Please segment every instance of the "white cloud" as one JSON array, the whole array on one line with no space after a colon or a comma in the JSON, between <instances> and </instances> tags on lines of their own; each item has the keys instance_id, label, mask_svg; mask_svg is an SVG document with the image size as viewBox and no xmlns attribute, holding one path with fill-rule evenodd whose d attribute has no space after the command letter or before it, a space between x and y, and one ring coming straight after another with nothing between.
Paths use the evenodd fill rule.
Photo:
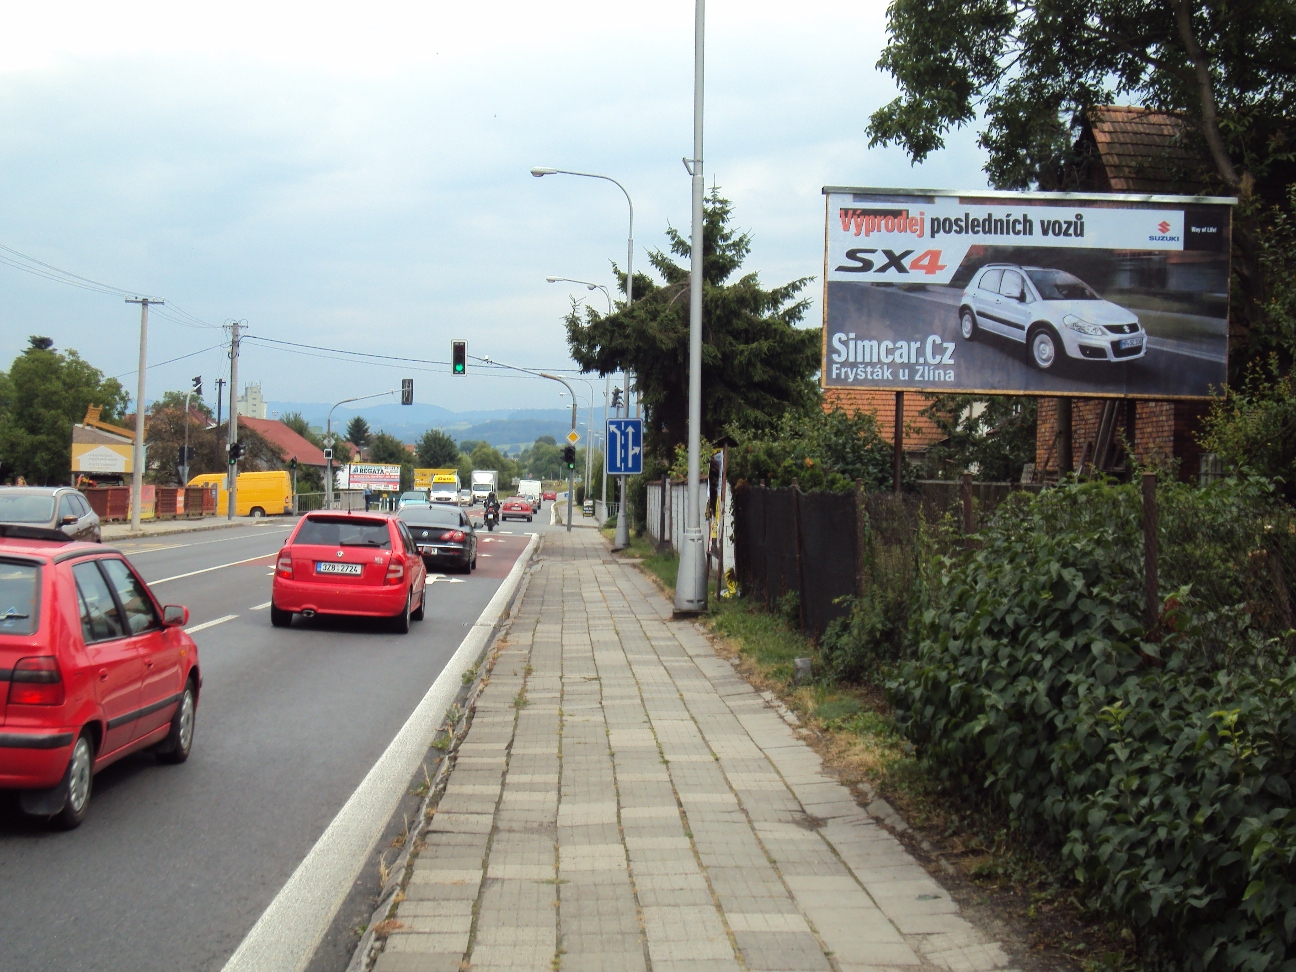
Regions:
<instances>
[{"instance_id":1,"label":"white cloud","mask_svg":"<svg viewBox=\"0 0 1296 972\"><path fill-rule=\"evenodd\" d=\"M691 151L692 3L616 4L223 4L218 12L171 4L11 6L0 42L0 242L81 274L168 297L213 323L237 316L268 337L442 359L452 336L468 338L471 351L531 365L567 361L560 322L569 291L544 282L546 274L611 281L609 261L625 261L625 199L610 185L563 177L534 180L527 171L538 164L609 173L622 181L636 199L636 266L646 267L645 250L663 245L666 222L687 229L690 185L679 159ZM967 132L917 170L895 149L867 149L868 113L893 95L890 80L873 68L884 40L884 3L712 1L708 9L707 172L734 202L737 222L756 237L750 265L769 282L822 273L822 184L983 186L982 157ZM48 334L113 375L135 367L136 308L0 267L0 363L19 353L30 333ZM275 400L324 400L388 386L394 371L277 353L249 344L239 370ZM553 404L527 380L457 379L419 372L417 398L456 408ZM151 360L162 360L216 343L211 334L160 322L152 329ZM150 371L150 397L202 371L210 384L226 359L217 351Z\"/></svg>"}]
</instances>

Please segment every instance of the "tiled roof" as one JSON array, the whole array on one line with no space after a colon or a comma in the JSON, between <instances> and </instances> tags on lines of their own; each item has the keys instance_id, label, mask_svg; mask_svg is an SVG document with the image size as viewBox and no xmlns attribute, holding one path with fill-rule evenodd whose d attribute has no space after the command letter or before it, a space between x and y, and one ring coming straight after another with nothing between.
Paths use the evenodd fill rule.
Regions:
<instances>
[{"instance_id":1,"label":"tiled roof","mask_svg":"<svg viewBox=\"0 0 1296 972\"><path fill-rule=\"evenodd\" d=\"M866 389L828 388L823 392L823 407L827 410L837 406L851 413L866 412L876 416L879 435L885 440L894 441L895 411L895 392L886 390ZM936 425L920 412L931 402L930 397L911 392L906 394L904 403L905 449L913 451L920 451L945 438Z\"/></svg>"},{"instance_id":2,"label":"tiled roof","mask_svg":"<svg viewBox=\"0 0 1296 972\"><path fill-rule=\"evenodd\" d=\"M1085 117L1112 192L1151 193L1195 189L1194 180L1185 176L1201 169L1201 159L1185 142L1186 125L1181 116L1138 107L1118 106L1101 106L1087 110Z\"/></svg>"},{"instance_id":3,"label":"tiled roof","mask_svg":"<svg viewBox=\"0 0 1296 972\"><path fill-rule=\"evenodd\" d=\"M259 419L238 415L239 426L248 428L257 433L277 447L284 462L296 458L301 465L324 467L327 463L322 451L279 420Z\"/></svg>"}]
</instances>

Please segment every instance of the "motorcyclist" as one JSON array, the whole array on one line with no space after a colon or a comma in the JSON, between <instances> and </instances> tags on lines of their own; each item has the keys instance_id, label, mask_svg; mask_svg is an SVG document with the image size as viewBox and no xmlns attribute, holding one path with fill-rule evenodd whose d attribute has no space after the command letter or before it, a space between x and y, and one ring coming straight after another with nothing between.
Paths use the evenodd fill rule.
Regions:
<instances>
[{"instance_id":1,"label":"motorcyclist","mask_svg":"<svg viewBox=\"0 0 1296 972\"><path fill-rule=\"evenodd\" d=\"M491 491L485 501L484 506L484 521L487 526L488 530L493 530L494 525L499 522L500 504L494 491Z\"/></svg>"}]
</instances>

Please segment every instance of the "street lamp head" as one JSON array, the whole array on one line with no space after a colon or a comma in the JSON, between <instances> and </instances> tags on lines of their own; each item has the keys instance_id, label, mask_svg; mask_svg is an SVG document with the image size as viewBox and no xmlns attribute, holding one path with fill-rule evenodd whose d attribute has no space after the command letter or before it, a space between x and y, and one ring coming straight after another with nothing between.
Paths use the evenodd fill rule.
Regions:
<instances>
[{"instance_id":1,"label":"street lamp head","mask_svg":"<svg viewBox=\"0 0 1296 972\"><path fill-rule=\"evenodd\" d=\"M596 289L598 285L590 283L592 284L586 284L587 290L592 291Z\"/></svg>"},{"instance_id":2,"label":"street lamp head","mask_svg":"<svg viewBox=\"0 0 1296 972\"><path fill-rule=\"evenodd\" d=\"M546 175L557 174L557 170L549 167L533 167L530 171L534 177L539 178Z\"/></svg>"},{"instance_id":3,"label":"street lamp head","mask_svg":"<svg viewBox=\"0 0 1296 972\"><path fill-rule=\"evenodd\" d=\"M552 283L559 282L561 278L550 276L546 278L547 283Z\"/></svg>"}]
</instances>

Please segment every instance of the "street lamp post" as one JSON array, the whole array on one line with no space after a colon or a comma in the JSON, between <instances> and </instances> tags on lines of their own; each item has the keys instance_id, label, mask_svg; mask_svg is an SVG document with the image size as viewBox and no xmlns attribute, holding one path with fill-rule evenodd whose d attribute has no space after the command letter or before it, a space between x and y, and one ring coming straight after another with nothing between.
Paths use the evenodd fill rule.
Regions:
<instances>
[{"instance_id":1,"label":"street lamp post","mask_svg":"<svg viewBox=\"0 0 1296 972\"><path fill-rule=\"evenodd\" d=\"M626 287L626 306L628 310L633 300L633 220L634 216L633 203L628 192L622 184L609 176L547 167L533 167L530 172L537 179L547 175L562 174L598 179L613 183L623 192L629 207L629 228L627 242ZM626 517L626 501L627 495L626 476L620 477L620 498L613 550L619 550L629 546L628 523ZM630 376L627 368L624 378L624 392L628 402L630 387Z\"/></svg>"},{"instance_id":2,"label":"street lamp post","mask_svg":"<svg viewBox=\"0 0 1296 972\"><path fill-rule=\"evenodd\" d=\"M608 288L600 284L569 278L551 276L546 278L548 283L567 282L581 284L585 286L590 290L598 289L602 291L607 301L609 318L613 312L613 304ZM605 405L604 428L605 434L609 417L610 385L610 373L605 378L605 389L604 393ZM607 479L606 471L601 477L601 502L606 513ZM606 456L606 444L604 450Z\"/></svg>"},{"instance_id":3,"label":"street lamp post","mask_svg":"<svg viewBox=\"0 0 1296 972\"><path fill-rule=\"evenodd\" d=\"M705 0L695 0L695 66L693 159L684 161L692 178L692 215L691 238L688 439L688 471L686 525L680 557L674 606L678 613L695 613L705 611L707 606L707 553L702 530L703 524L700 481L701 373L703 273L704 269L703 152L704 60Z\"/></svg>"},{"instance_id":4,"label":"street lamp post","mask_svg":"<svg viewBox=\"0 0 1296 972\"><path fill-rule=\"evenodd\" d=\"M327 417L326 428L325 444L329 451L326 461L325 508L332 510L333 494L333 466L332 449L334 444L331 432L331 418L334 410L341 405L396 394L393 388L385 392L341 400L331 407Z\"/></svg>"}]
</instances>

